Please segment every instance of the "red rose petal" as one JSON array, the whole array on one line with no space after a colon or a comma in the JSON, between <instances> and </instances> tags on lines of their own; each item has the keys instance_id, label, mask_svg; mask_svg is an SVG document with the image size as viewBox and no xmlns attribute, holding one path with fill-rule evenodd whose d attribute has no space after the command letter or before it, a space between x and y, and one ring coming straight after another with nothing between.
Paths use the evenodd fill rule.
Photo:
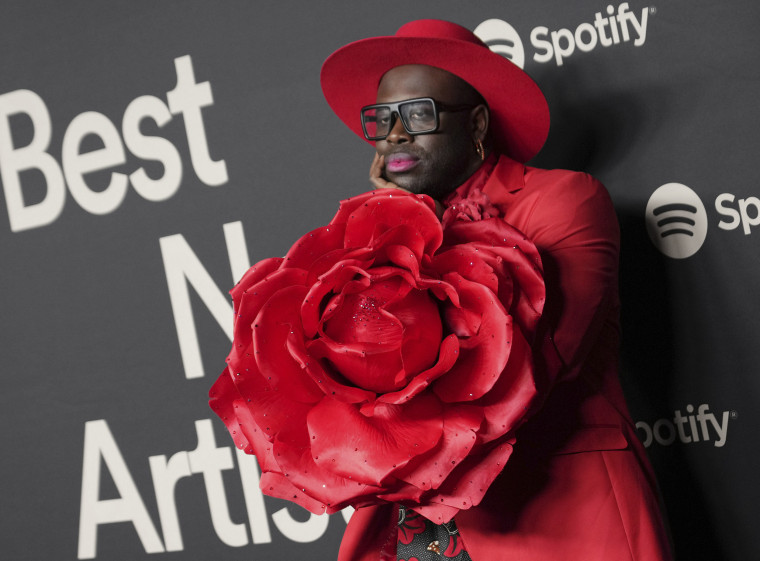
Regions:
<instances>
[{"instance_id":1,"label":"red rose petal","mask_svg":"<svg viewBox=\"0 0 760 561\"><path fill-rule=\"evenodd\" d=\"M302 286L305 279L305 272L297 269L288 269L286 270L277 270L263 276L256 282L235 294L235 314L233 330L233 339L234 343L227 361L234 364L232 368L242 369L242 364L234 365L238 361L248 362L252 361L253 326L256 317L262 307L274 293L288 286Z\"/></svg>"},{"instance_id":2,"label":"red rose petal","mask_svg":"<svg viewBox=\"0 0 760 561\"><path fill-rule=\"evenodd\" d=\"M438 301L442 302L448 300L455 306L460 306L459 297L454 287L450 284L438 278L431 278L423 277L417 280L417 288L430 291Z\"/></svg>"},{"instance_id":3,"label":"red rose petal","mask_svg":"<svg viewBox=\"0 0 760 561\"><path fill-rule=\"evenodd\" d=\"M397 269L410 270L417 277L420 264L425 255L426 241L415 227L408 225L400 225L378 234L369 247L373 254L376 266L391 266Z\"/></svg>"},{"instance_id":4,"label":"red rose petal","mask_svg":"<svg viewBox=\"0 0 760 561\"><path fill-rule=\"evenodd\" d=\"M341 201L340 200L339 208L336 214L330 222L331 225L343 224L344 225L355 210L377 195L378 191L375 190L350 197Z\"/></svg>"},{"instance_id":5,"label":"red rose petal","mask_svg":"<svg viewBox=\"0 0 760 561\"><path fill-rule=\"evenodd\" d=\"M447 275L447 280L457 287L462 308L481 317L478 333L467 338L460 338L459 359L447 374L438 379L433 386L435 392L444 402L471 401L479 398L491 388L506 365L510 350L511 317L506 314L493 293L485 287L454 275Z\"/></svg>"},{"instance_id":6,"label":"red rose petal","mask_svg":"<svg viewBox=\"0 0 760 561\"><path fill-rule=\"evenodd\" d=\"M341 294L344 287L350 283L351 287L350 292L358 291L362 287L370 287L369 274L365 272L359 261L348 260L334 264L332 268L324 274L310 286L308 293L303 299L301 310L302 325L307 340L315 337L326 314L331 315L332 309L324 310L324 300L332 294Z\"/></svg>"},{"instance_id":7,"label":"red rose petal","mask_svg":"<svg viewBox=\"0 0 760 561\"><path fill-rule=\"evenodd\" d=\"M329 224L345 224L356 210L368 205L369 200L380 198L393 199L395 194L396 199L403 197L407 197L410 202L416 205L420 203L424 204L433 214L435 211L435 203L432 198L426 195L415 195L401 191L385 190L379 189L348 198L340 202L339 210ZM419 209L415 206L414 210L419 212Z\"/></svg>"},{"instance_id":8,"label":"red rose petal","mask_svg":"<svg viewBox=\"0 0 760 561\"><path fill-rule=\"evenodd\" d=\"M437 357L442 328L437 305L425 291L414 290L397 278L391 278L384 281L373 283L371 287L357 294L350 294L329 304L335 309L324 324L323 338L310 344L309 349L316 356L325 357L346 378L358 386L381 393L400 389L416 374L432 365Z\"/></svg>"},{"instance_id":9,"label":"red rose petal","mask_svg":"<svg viewBox=\"0 0 760 561\"><path fill-rule=\"evenodd\" d=\"M311 448L316 462L320 465L326 465L340 475L379 485L416 455L423 454L435 446L441 437L443 422L440 402L432 395L424 395L415 399L412 406L379 404L361 411L357 407L326 397L309 412L308 419L309 432L312 437Z\"/></svg>"},{"instance_id":10,"label":"red rose petal","mask_svg":"<svg viewBox=\"0 0 760 561\"><path fill-rule=\"evenodd\" d=\"M346 295L337 310L324 325L324 332L331 340L348 345L365 343L383 348L399 348L401 344L403 325L394 315L385 309L386 302L379 293L375 286L362 292Z\"/></svg>"},{"instance_id":11,"label":"red rose petal","mask_svg":"<svg viewBox=\"0 0 760 561\"><path fill-rule=\"evenodd\" d=\"M350 215L346 225L345 243L346 247L363 247L372 245L373 240L394 226L408 225L414 228L415 235L424 240L425 253L432 254L440 245L443 238L442 231L439 220L430 206L430 201L423 201L418 196L399 192L382 192L376 191L375 196L367 200Z\"/></svg>"},{"instance_id":12,"label":"red rose petal","mask_svg":"<svg viewBox=\"0 0 760 561\"><path fill-rule=\"evenodd\" d=\"M476 403L483 408L485 420L478 436L478 443L486 443L507 433L513 433L522 423L527 412L531 407L538 394L535 384L532 351L526 340L519 331L514 331L512 337L512 347L509 360L504 371L492 389Z\"/></svg>"},{"instance_id":13,"label":"red rose petal","mask_svg":"<svg viewBox=\"0 0 760 561\"><path fill-rule=\"evenodd\" d=\"M378 284L390 280L397 282L399 287L403 287L403 291L397 291L397 298L403 297L407 292L413 288L420 288L419 284L423 279L416 277L410 272L394 266L374 266L368 269L371 283Z\"/></svg>"},{"instance_id":14,"label":"red rose petal","mask_svg":"<svg viewBox=\"0 0 760 561\"><path fill-rule=\"evenodd\" d=\"M350 383L360 388L374 392L390 391L395 389L395 381L403 372L400 348L392 348L383 353L386 347L381 344L349 344L339 343L326 338L320 338L310 343L308 347L309 351L313 356L326 359L339 375Z\"/></svg>"},{"instance_id":15,"label":"red rose petal","mask_svg":"<svg viewBox=\"0 0 760 561\"><path fill-rule=\"evenodd\" d=\"M340 249L332 251L323 255L314 262L309 269L306 283L309 287L323 280L324 276L330 271L347 266L354 266L360 269L365 269L371 266L374 260L373 252L367 248L358 248L356 249Z\"/></svg>"},{"instance_id":16,"label":"red rose petal","mask_svg":"<svg viewBox=\"0 0 760 561\"><path fill-rule=\"evenodd\" d=\"M306 494L302 489L295 486L282 474L278 472L269 471L263 472L260 478L260 487L264 493L270 496L290 501L295 503L315 514L332 513L336 511L320 501L313 498Z\"/></svg>"},{"instance_id":17,"label":"red rose petal","mask_svg":"<svg viewBox=\"0 0 760 561\"><path fill-rule=\"evenodd\" d=\"M255 455L262 471L279 471L279 465L275 459L273 451L273 444L270 440L272 435L267 434L266 427L260 428L256 422L246 400L239 400L240 407L236 410L236 415L238 419L241 430L249 442L248 447L242 449L247 453Z\"/></svg>"},{"instance_id":18,"label":"red rose petal","mask_svg":"<svg viewBox=\"0 0 760 561\"><path fill-rule=\"evenodd\" d=\"M473 222L454 222L443 235L430 198L393 191L378 191L345 200L330 225L301 238L284 258L258 263L232 292L236 312L235 338L227 369L212 389L211 406L224 420L238 447L257 454L263 470L262 487L267 494L291 500L315 512L332 512L347 504L358 506L385 501L404 502L438 524L449 520L460 510L477 504L508 458L514 433L535 401L529 343L543 306L544 290L537 250L522 234L499 219L476 220L488 216L489 209L472 214Z\"/></svg>"},{"instance_id":19,"label":"red rose petal","mask_svg":"<svg viewBox=\"0 0 760 561\"><path fill-rule=\"evenodd\" d=\"M282 443L276 440L274 444L274 451L279 463L281 471L296 488L300 488L310 497L324 504L333 511L338 510L367 496L375 495L383 489L354 479L338 476L332 469L326 469L315 462L310 448L306 446L295 448L289 443ZM321 482L314 486L315 481Z\"/></svg>"},{"instance_id":20,"label":"red rose petal","mask_svg":"<svg viewBox=\"0 0 760 561\"><path fill-rule=\"evenodd\" d=\"M255 359L261 374L274 390L283 389L295 400L307 402L316 402L323 394L322 390L308 377L304 375L302 367L289 352L288 339L303 338L300 316L301 303L307 292L306 286L290 286L276 292L261 309L254 323L254 345L256 349Z\"/></svg>"},{"instance_id":21,"label":"red rose petal","mask_svg":"<svg viewBox=\"0 0 760 561\"><path fill-rule=\"evenodd\" d=\"M243 408L246 414L250 414L252 419L267 440L272 441L276 436L289 441L294 445L306 440L306 430L305 426L308 413L312 408L312 404L300 402L289 398L284 392L270 391L257 393L246 397L246 407ZM238 414L244 413L238 410Z\"/></svg>"},{"instance_id":22,"label":"red rose petal","mask_svg":"<svg viewBox=\"0 0 760 561\"><path fill-rule=\"evenodd\" d=\"M453 507L443 503L439 504L429 501L425 503L414 507L414 510L426 518L439 525L446 523L452 520L456 514L458 514L461 508Z\"/></svg>"},{"instance_id":23,"label":"red rose petal","mask_svg":"<svg viewBox=\"0 0 760 561\"><path fill-rule=\"evenodd\" d=\"M462 461L444 482L441 488L425 498L431 509L436 509L440 506L459 509L467 509L479 504L489 487L504 468L513 450L514 438L506 442L500 444L484 454L476 454L469 456ZM434 512L436 510L416 509L427 517L427 513Z\"/></svg>"},{"instance_id":24,"label":"red rose petal","mask_svg":"<svg viewBox=\"0 0 760 561\"><path fill-rule=\"evenodd\" d=\"M491 252L483 254L484 261L489 264L500 278L498 295L503 304L521 325L528 334L532 333L543 309L545 301L545 289L540 268L522 250L520 246L501 248L493 248ZM485 245L471 244L475 247L486 247Z\"/></svg>"},{"instance_id":25,"label":"red rose petal","mask_svg":"<svg viewBox=\"0 0 760 561\"><path fill-rule=\"evenodd\" d=\"M414 253L412 249L405 245L391 245L384 248L388 261L396 266L408 270L413 278L419 277L419 256Z\"/></svg>"},{"instance_id":26,"label":"red rose petal","mask_svg":"<svg viewBox=\"0 0 760 561\"><path fill-rule=\"evenodd\" d=\"M401 348L403 327L399 321L382 308L389 302L398 298L410 289L395 279L390 279L383 282L374 284L360 293L342 294L330 301L322 317L321 338L309 343L308 349L314 355L328 360L340 374L358 387L379 392L395 389L395 381L402 370Z\"/></svg>"},{"instance_id":27,"label":"red rose petal","mask_svg":"<svg viewBox=\"0 0 760 561\"><path fill-rule=\"evenodd\" d=\"M344 227L340 225L330 225L315 229L300 238L291 248L285 256L283 266L289 268L298 268L309 270L316 261L329 252L343 249Z\"/></svg>"},{"instance_id":28,"label":"red rose petal","mask_svg":"<svg viewBox=\"0 0 760 561\"><path fill-rule=\"evenodd\" d=\"M495 273L492 266L486 262L491 252L477 249L474 244L458 246L454 249L444 251L434 256L426 270L434 271L442 277L446 273L457 273L464 278L483 285L496 293L499 288L499 279Z\"/></svg>"},{"instance_id":29,"label":"red rose petal","mask_svg":"<svg viewBox=\"0 0 760 561\"><path fill-rule=\"evenodd\" d=\"M387 307L388 312L394 315L403 325L403 343L402 347L403 367L403 378L397 380L396 389L420 372L431 367L435 362L439 353L439 347L441 343L443 328L438 307L436 303L426 291L412 290L403 300L395 302Z\"/></svg>"},{"instance_id":30,"label":"red rose petal","mask_svg":"<svg viewBox=\"0 0 760 561\"><path fill-rule=\"evenodd\" d=\"M390 482L386 482L381 492L376 496L384 501L393 502L399 502L403 501L409 503L409 502L416 503L420 501L425 493L424 489L406 483L400 480L391 479Z\"/></svg>"},{"instance_id":31,"label":"red rose petal","mask_svg":"<svg viewBox=\"0 0 760 561\"><path fill-rule=\"evenodd\" d=\"M541 265L540 254L534 244L528 240L522 232L500 219L492 219L473 222L456 222L446 229L444 233L446 246L453 246L461 244L478 243L486 244L495 249L507 248L515 246L522 246L524 255L535 265Z\"/></svg>"},{"instance_id":32,"label":"red rose petal","mask_svg":"<svg viewBox=\"0 0 760 561\"><path fill-rule=\"evenodd\" d=\"M240 429L240 427L236 409L237 401L240 397L226 369L213 385L209 392L209 403L212 409L222 420L228 429L233 438L236 447L245 450L248 448L249 444L248 440Z\"/></svg>"},{"instance_id":33,"label":"red rose petal","mask_svg":"<svg viewBox=\"0 0 760 561\"><path fill-rule=\"evenodd\" d=\"M302 367L311 380L317 384L326 395L330 395L334 398L347 403L361 403L374 400L376 395L374 392L351 385L343 376L337 373L322 360L319 348L314 345L321 345L322 339L310 342L308 347L301 341L296 339L288 341L288 348L291 355Z\"/></svg>"},{"instance_id":34,"label":"red rose petal","mask_svg":"<svg viewBox=\"0 0 760 561\"><path fill-rule=\"evenodd\" d=\"M284 258L268 258L257 263L248 269L230 292L233 300L238 301L240 296L249 288L271 273L278 269Z\"/></svg>"},{"instance_id":35,"label":"red rose petal","mask_svg":"<svg viewBox=\"0 0 760 561\"><path fill-rule=\"evenodd\" d=\"M447 327L460 338L467 338L476 336L480 330L482 319L482 314L477 311L451 306L445 307L445 316Z\"/></svg>"},{"instance_id":36,"label":"red rose petal","mask_svg":"<svg viewBox=\"0 0 760 561\"><path fill-rule=\"evenodd\" d=\"M512 279L518 290L516 306L510 306L510 313L514 313L524 329L532 330L541 314L545 299L545 291L542 272L541 258L536 247L518 230L500 219L492 219L475 222L456 222L445 230L445 245L465 244L485 252L483 256L495 270L501 268L501 282L508 278ZM512 300L511 285L506 282L497 295L508 305ZM498 257L499 268L493 257L488 257L489 253Z\"/></svg>"},{"instance_id":37,"label":"red rose petal","mask_svg":"<svg viewBox=\"0 0 760 561\"><path fill-rule=\"evenodd\" d=\"M385 403L396 404L401 404L407 402L420 393L438 378L450 370L457 360L459 349L459 341L456 336L452 334L447 337L440 343L438 361L430 368L420 373L416 376L400 391L386 393L378 397L377 401Z\"/></svg>"},{"instance_id":38,"label":"red rose petal","mask_svg":"<svg viewBox=\"0 0 760 561\"><path fill-rule=\"evenodd\" d=\"M469 454L476 442L476 435L483 419L483 411L477 407L468 405L454 407L445 409L442 434L442 438L434 449L427 453L419 455L403 469L398 471L396 475L405 481L424 490L437 489L461 461Z\"/></svg>"}]
</instances>

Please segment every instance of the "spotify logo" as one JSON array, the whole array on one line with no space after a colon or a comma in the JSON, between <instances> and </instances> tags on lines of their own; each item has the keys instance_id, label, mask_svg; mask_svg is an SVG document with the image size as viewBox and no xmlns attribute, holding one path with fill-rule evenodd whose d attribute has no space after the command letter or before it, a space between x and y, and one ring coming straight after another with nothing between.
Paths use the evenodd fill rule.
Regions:
<instances>
[{"instance_id":1,"label":"spotify logo","mask_svg":"<svg viewBox=\"0 0 760 561\"><path fill-rule=\"evenodd\" d=\"M540 64L553 62L561 67L568 58L579 52L589 52L597 48L623 44L631 44L636 47L642 46L646 40L649 15L657 12L655 7L645 7L632 11L627 1L615 6L609 3L604 11L595 12L592 17L587 17L580 24L552 29L544 25L534 26L529 35L533 61ZM492 51L503 56L521 68L525 67L525 50L521 39L516 30L508 23L499 19L489 19L478 25L474 32Z\"/></svg>"},{"instance_id":2,"label":"spotify logo","mask_svg":"<svg viewBox=\"0 0 760 561\"><path fill-rule=\"evenodd\" d=\"M705 208L699 196L691 189L683 184L675 183L669 183L659 187L651 196L646 207L646 225L649 236L653 243L664 255L676 259L682 259L694 255L701 247L705 239L707 231L707 217Z\"/></svg>"},{"instance_id":3,"label":"spotify logo","mask_svg":"<svg viewBox=\"0 0 760 561\"><path fill-rule=\"evenodd\" d=\"M479 38L494 52L503 56L519 67L523 69L525 61L525 53L523 45L519 35L515 29L508 23L499 19L489 19L478 25L473 33Z\"/></svg>"}]
</instances>

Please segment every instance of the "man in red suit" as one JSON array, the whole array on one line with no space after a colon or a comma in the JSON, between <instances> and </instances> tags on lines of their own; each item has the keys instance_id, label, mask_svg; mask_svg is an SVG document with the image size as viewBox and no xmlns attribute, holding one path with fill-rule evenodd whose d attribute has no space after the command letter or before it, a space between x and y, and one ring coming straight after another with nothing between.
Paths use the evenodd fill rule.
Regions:
<instances>
[{"instance_id":1,"label":"man in red suit","mask_svg":"<svg viewBox=\"0 0 760 561\"><path fill-rule=\"evenodd\" d=\"M629 415L617 376L619 327L618 274L619 230L613 207L605 188L590 175L563 170L540 170L523 164L537 153L548 134L549 120L547 105L537 85L515 65L491 51L469 31L457 25L437 20L421 20L404 25L395 36L366 39L341 48L324 63L321 86L331 107L352 130L375 145L376 153L369 176L376 187L393 187L430 195L439 203L445 226L463 207L498 216L521 231L538 247L543 264L548 300L534 349L540 402L526 413L511 458L480 504L459 513L452 524L441 527L428 521L413 541L397 549L399 509L395 504L357 508L346 530L339 557L340 561L443 558L480 561L586 561L663 560L671 559L659 507L654 477ZM415 516L413 510L401 509L401 520Z\"/></svg>"}]
</instances>

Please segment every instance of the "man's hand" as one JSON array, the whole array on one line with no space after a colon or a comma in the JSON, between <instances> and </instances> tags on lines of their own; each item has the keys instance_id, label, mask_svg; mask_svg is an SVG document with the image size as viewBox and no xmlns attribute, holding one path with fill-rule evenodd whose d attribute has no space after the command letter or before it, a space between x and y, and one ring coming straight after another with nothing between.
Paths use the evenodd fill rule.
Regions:
<instances>
[{"instance_id":1,"label":"man's hand","mask_svg":"<svg viewBox=\"0 0 760 561\"><path fill-rule=\"evenodd\" d=\"M394 183L383 178L382 174L385 162L384 157L375 152L375 154L370 169L369 178L374 187L382 189L387 188L392 188L401 190L407 192L409 191L400 187Z\"/></svg>"},{"instance_id":2,"label":"man's hand","mask_svg":"<svg viewBox=\"0 0 760 561\"><path fill-rule=\"evenodd\" d=\"M410 193L412 192L402 188L396 184L382 177L382 173L384 166L384 156L375 153L370 169L369 179L375 188L384 189L391 188L396 189ZM436 214L440 220L442 216L444 209L441 203L434 198Z\"/></svg>"}]
</instances>

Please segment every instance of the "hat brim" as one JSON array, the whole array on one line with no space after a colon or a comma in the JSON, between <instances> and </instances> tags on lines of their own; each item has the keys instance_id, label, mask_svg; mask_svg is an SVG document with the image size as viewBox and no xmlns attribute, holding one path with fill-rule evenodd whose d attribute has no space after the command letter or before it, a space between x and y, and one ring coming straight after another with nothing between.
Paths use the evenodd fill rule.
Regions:
<instances>
[{"instance_id":1,"label":"hat brim","mask_svg":"<svg viewBox=\"0 0 760 561\"><path fill-rule=\"evenodd\" d=\"M487 101L490 111L490 127L496 149L520 162L526 162L536 155L546 140L550 123L548 106L540 89L526 73L507 59L483 46L462 40L438 38L386 36L360 40L346 45L327 58L321 70L321 85L328 104L343 122L360 137L364 138L360 120L360 111L363 106L374 103L379 82L383 75L394 67L413 64L429 65L448 71L472 85Z\"/></svg>"}]
</instances>

